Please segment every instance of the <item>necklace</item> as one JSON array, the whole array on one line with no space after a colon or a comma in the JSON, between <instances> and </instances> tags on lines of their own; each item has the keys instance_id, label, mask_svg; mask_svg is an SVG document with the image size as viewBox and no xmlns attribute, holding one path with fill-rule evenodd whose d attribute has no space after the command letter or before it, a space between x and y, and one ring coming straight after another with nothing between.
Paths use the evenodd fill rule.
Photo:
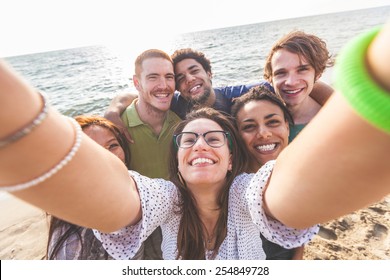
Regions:
<instances>
[{"instance_id":1,"label":"necklace","mask_svg":"<svg viewBox=\"0 0 390 280\"><path fill-rule=\"evenodd\" d=\"M214 237L214 232L211 236L207 236L207 243L210 244L211 244L212 241Z\"/></svg>"},{"instance_id":2,"label":"necklace","mask_svg":"<svg viewBox=\"0 0 390 280\"><path fill-rule=\"evenodd\" d=\"M205 228L206 238L205 237L206 241L206 246L208 250L209 248L209 251L212 244L213 240L215 236L215 230L216 228L214 227L211 234L210 235L207 229L208 228Z\"/></svg>"}]
</instances>

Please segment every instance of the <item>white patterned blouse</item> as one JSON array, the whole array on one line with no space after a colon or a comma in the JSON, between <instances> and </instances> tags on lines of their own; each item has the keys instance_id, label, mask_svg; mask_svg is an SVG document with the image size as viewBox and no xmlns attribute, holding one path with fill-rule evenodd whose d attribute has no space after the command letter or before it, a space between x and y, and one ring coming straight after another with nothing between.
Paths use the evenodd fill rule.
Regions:
<instances>
[{"instance_id":1,"label":"white patterned blouse","mask_svg":"<svg viewBox=\"0 0 390 280\"><path fill-rule=\"evenodd\" d=\"M286 248L298 247L308 242L318 231L318 226L302 230L288 228L281 223L266 216L262 206L263 202L263 191L274 165L274 160L266 164L255 174L242 174L236 177L231 186L229 195L228 218L227 235L220 247L215 259L243 259L247 260L262 259L266 257L262 247L260 232L269 240ZM131 259L149 235L159 226L162 230L163 240L161 245L164 259L177 259L177 235L181 217L178 213L177 202L179 198L179 194L175 185L169 181L158 179L150 179L130 170L130 172L137 184L142 204L142 218L136 225L125 227L117 231L108 234L95 231L95 235L100 239L108 253L115 259ZM209 250L206 254L206 260L212 255Z\"/></svg>"}]
</instances>

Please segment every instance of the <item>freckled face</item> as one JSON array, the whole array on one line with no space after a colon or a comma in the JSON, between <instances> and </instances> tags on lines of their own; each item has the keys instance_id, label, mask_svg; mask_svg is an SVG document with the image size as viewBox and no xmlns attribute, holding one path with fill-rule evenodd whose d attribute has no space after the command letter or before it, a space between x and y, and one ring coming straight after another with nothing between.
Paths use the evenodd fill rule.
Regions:
<instances>
[{"instance_id":1,"label":"freckled face","mask_svg":"<svg viewBox=\"0 0 390 280\"><path fill-rule=\"evenodd\" d=\"M221 185L225 182L227 171L232 169L230 153L228 145L228 141L226 141L224 145L218 148L210 147L201 135L194 145L190 148L184 149L179 147L178 154L178 167L181 174L186 182L188 187L203 185ZM205 133L214 130L223 130L220 125L213 121L208 119L198 119L189 123L184 127L183 132Z\"/></svg>"},{"instance_id":2,"label":"freckled face","mask_svg":"<svg viewBox=\"0 0 390 280\"><path fill-rule=\"evenodd\" d=\"M92 125L83 129L83 132L89 136L90 138L109 151L115 155L123 162L125 162L125 155L124 151L117 140L114 134L108 129L104 127L97 125Z\"/></svg>"},{"instance_id":3,"label":"freckled face","mask_svg":"<svg viewBox=\"0 0 390 280\"><path fill-rule=\"evenodd\" d=\"M315 76L315 70L311 65L307 63L306 59L284 49L279 49L273 56L271 61L272 69L272 84L276 92L280 94L288 106L289 107L301 104L309 95L314 87L314 83L317 78Z\"/></svg>"},{"instance_id":4,"label":"freckled face","mask_svg":"<svg viewBox=\"0 0 390 280\"><path fill-rule=\"evenodd\" d=\"M255 100L247 103L241 108L237 115L237 120L236 120L239 132L251 157L250 167L253 172L258 170L265 163L270 160L276 159L282 150L288 145L289 125L286 121L282 109L278 106L267 100Z\"/></svg>"}]
</instances>

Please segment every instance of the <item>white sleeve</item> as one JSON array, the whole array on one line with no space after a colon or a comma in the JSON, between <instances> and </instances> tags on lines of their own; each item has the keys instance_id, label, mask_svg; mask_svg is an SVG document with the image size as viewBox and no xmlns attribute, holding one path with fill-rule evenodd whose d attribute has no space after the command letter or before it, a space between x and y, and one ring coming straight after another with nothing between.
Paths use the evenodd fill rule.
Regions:
<instances>
[{"instance_id":1,"label":"white sleeve","mask_svg":"<svg viewBox=\"0 0 390 280\"><path fill-rule=\"evenodd\" d=\"M173 209L177 201L177 190L174 184L169 181L161 179L153 179L143 176L136 172L130 171L131 174L136 182L141 201L142 213L142 219L135 225L125 227L117 231L110 233L95 232L95 236L102 242L105 249L114 259L120 259L124 260L133 258L147 237L151 235L154 230L170 218L174 214Z\"/></svg>"},{"instance_id":2,"label":"white sleeve","mask_svg":"<svg viewBox=\"0 0 390 280\"><path fill-rule=\"evenodd\" d=\"M288 249L292 248L299 247L308 242L312 239L314 235L318 233L319 228L317 225L306 229L300 230L288 227L280 222L269 217L265 214L263 206L263 197L264 189L272 172L275 161L270 161L261 167L251 180L249 185L246 189L245 196L253 222L258 226L262 234L270 241Z\"/></svg>"}]
</instances>

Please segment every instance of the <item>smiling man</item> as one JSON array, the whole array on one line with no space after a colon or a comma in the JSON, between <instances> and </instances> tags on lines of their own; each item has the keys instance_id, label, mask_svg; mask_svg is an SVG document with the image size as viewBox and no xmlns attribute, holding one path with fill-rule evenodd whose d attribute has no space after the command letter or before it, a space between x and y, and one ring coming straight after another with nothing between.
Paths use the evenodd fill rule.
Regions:
<instances>
[{"instance_id":1,"label":"smiling man","mask_svg":"<svg viewBox=\"0 0 390 280\"><path fill-rule=\"evenodd\" d=\"M131 157L129 168L152 178L168 178L168 170L166 167L168 163L168 152L172 139L173 134L172 127L181 119L169 109L175 88L175 78L172 61L169 55L162 51L153 49L144 52L138 56L135 62L135 73L133 77L133 81L138 93L138 97L126 109L121 116L123 121L134 140L134 144L129 144Z\"/></svg>"}]
</instances>

